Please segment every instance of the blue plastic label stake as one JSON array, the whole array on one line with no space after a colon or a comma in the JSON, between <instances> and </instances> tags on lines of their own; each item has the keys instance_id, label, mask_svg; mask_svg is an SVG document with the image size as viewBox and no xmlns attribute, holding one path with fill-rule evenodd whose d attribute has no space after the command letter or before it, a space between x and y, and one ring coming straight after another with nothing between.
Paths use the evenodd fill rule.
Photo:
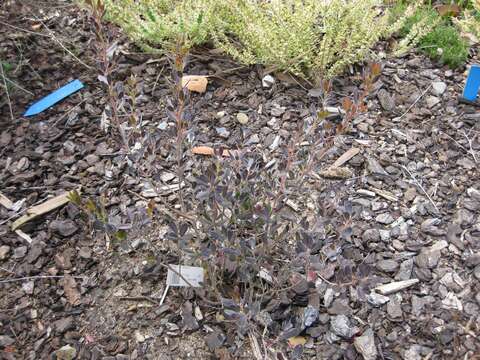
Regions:
<instances>
[{"instance_id":1,"label":"blue plastic label stake","mask_svg":"<svg viewBox=\"0 0 480 360\"><path fill-rule=\"evenodd\" d=\"M480 65L472 65L469 71L465 87L463 93L463 99L471 102L475 102L477 98L480 87Z\"/></svg>"},{"instance_id":2,"label":"blue plastic label stake","mask_svg":"<svg viewBox=\"0 0 480 360\"><path fill-rule=\"evenodd\" d=\"M79 80L75 80L62 87L35 103L30 106L24 114L25 117L35 115L40 113L67 97L76 92L84 87L83 83Z\"/></svg>"}]
</instances>

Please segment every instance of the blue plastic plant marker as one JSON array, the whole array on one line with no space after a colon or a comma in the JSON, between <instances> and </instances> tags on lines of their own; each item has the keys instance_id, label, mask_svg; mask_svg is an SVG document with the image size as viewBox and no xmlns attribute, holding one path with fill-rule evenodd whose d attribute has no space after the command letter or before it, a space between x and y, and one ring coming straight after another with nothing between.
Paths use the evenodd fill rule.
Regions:
<instances>
[{"instance_id":1,"label":"blue plastic plant marker","mask_svg":"<svg viewBox=\"0 0 480 360\"><path fill-rule=\"evenodd\" d=\"M469 71L465 87L463 93L463 98L468 101L475 102L480 88L480 65L472 65Z\"/></svg>"},{"instance_id":2,"label":"blue plastic plant marker","mask_svg":"<svg viewBox=\"0 0 480 360\"><path fill-rule=\"evenodd\" d=\"M79 80L75 80L62 87L35 103L30 106L24 114L25 117L32 116L38 114L52 106L67 97L84 87L83 83Z\"/></svg>"}]
</instances>

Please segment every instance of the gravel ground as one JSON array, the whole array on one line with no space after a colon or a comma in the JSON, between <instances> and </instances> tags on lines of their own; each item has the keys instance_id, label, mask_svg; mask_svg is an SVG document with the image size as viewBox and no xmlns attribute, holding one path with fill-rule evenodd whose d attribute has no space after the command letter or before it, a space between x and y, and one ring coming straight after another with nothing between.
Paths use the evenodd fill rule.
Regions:
<instances>
[{"instance_id":1,"label":"gravel ground","mask_svg":"<svg viewBox=\"0 0 480 360\"><path fill-rule=\"evenodd\" d=\"M107 100L97 76L90 43L92 38L85 15L69 3L56 2L42 12L43 3L10 2L0 6L0 20L11 25L0 27L0 57L16 67L5 75L16 84L8 88L14 117L11 120L7 97L0 98L0 192L15 204L10 210L0 205L0 357L7 359L72 359L123 359L254 358L256 342L270 358L341 359L475 359L480 352L479 331L480 281L480 114L477 108L458 103L467 69L451 70L413 53L401 59L382 59L382 72L367 100L368 111L354 119L350 130L338 136L315 170L318 175L306 185L311 195L293 200L300 209L289 209L292 214L311 211L309 204L320 198L335 199L337 205L348 200L356 215L350 219L351 236L334 239L334 256L326 245L317 252L323 261L313 274L301 273L299 285L274 295L262 309L277 324L253 338L239 338L223 318L225 308L212 307L188 290L170 290L163 305L158 304L165 289L165 269L157 265L153 253L174 261L178 259L166 236L169 227L161 217L138 216L151 199L160 214L175 210L178 185L169 129L173 127L163 108L170 91L166 59L154 60L139 53L121 37L116 80L124 83L131 74L137 75L137 107L142 113L145 132L132 141L150 140L150 152L128 159L119 144L100 127ZM192 102L197 115L193 144L236 149L261 155L265 164L279 159L298 124L311 116L310 106L319 102L317 89L308 89L276 73L262 86L262 70L242 67L207 51L192 55L187 73L213 75L205 94L193 95ZM128 239L119 242L87 221L77 207L70 203L24 225L18 233L10 231L12 222L30 206L81 186L82 197L103 198L112 223L128 225ZM74 78L83 80L87 88L37 117L26 119L20 116L28 104ZM334 108L345 94L352 95L358 84L347 75L335 81L329 103ZM355 154L341 166L346 169L340 179L332 179L321 172L352 148ZM208 159L188 152L184 157L188 175L196 172ZM473 48L470 63L479 63L477 48ZM65 51L66 47L86 64L89 69Z\"/></svg>"}]
</instances>

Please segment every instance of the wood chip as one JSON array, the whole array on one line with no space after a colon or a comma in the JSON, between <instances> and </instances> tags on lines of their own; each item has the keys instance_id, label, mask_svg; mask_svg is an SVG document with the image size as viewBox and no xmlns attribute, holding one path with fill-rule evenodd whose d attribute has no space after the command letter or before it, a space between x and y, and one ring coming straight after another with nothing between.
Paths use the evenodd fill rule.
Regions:
<instances>
[{"instance_id":1,"label":"wood chip","mask_svg":"<svg viewBox=\"0 0 480 360\"><path fill-rule=\"evenodd\" d=\"M286 199L284 202L285 204L295 211L298 212L300 209L298 205L296 203L289 199Z\"/></svg>"},{"instance_id":2,"label":"wood chip","mask_svg":"<svg viewBox=\"0 0 480 360\"><path fill-rule=\"evenodd\" d=\"M206 76L198 75L186 75L182 77L182 87L186 87L189 90L193 92L204 93L206 90L208 82L208 80Z\"/></svg>"},{"instance_id":3,"label":"wood chip","mask_svg":"<svg viewBox=\"0 0 480 360\"><path fill-rule=\"evenodd\" d=\"M370 197L375 197L375 192L364 189L359 189L358 191L357 189L357 194Z\"/></svg>"},{"instance_id":4,"label":"wood chip","mask_svg":"<svg viewBox=\"0 0 480 360\"><path fill-rule=\"evenodd\" d=\"M389 295L399 291L407 288L419 282L419 279L411 279L407 280L394 282L387 284L381 285L375 288L376 291L383 295Z\"/></svg>"},{"instance_id":5,"label":"wood chip","mask_svg":"<svg viewBox=\"0 0 480 360\"><path fill-rule=\"evenodd\" d=\"M68 302L72 305L75 306L79 305L80 303L81 296L77 288L77 285L75 280L72 276L67 274L64 278L63 281L64 292Z\"/></svg>"},{"instance_id":6,"label":"wood chip","mask_svg":"<svg viewBox=\"0 0 480 360\"><path fill-rule=\"evenodd\" d=\"M370 146L370 142L371 144L370 140L354 139L355 142L361 145L366 146Z\"/></svg>"},{"instance_id":7,"label":"wood chip","mask_svg":"<svg viewBox=\"0 0 480 360\"><path fill-rule=\"evenodd\" d=\"M180 184L175 184L165 185L158 188L158 194L163 196L168 195L175 192L179 190L185 186L185 183L183 182Z\"/></svg>"},{"instance_id":8,"label":"wood chip","mask_svg":"<svg viewBox=\"0 0 480 360\"><path fill-rule=\"evenodd\" d=\"M20 230L15 230L15 233L20 237L26 241L30 244L34 241L33 240L29 235L24 232Z\"/></svg>"},{"instance_id":9,"label":"wood chip","mask_svg":"<svg viewBox=\"0 0 480 360\"><path fill-rule=\"evenodd\" d=\"M345 179L349 178L353 176L353 172L347 168L343 167L336 167L332 168L329 168L320 172L319 175L322 177L330 179Z\"/></svg>"},{"instance_id":10,"label":"wood chip","mask_svg":"<svg viewBox=\"0 0 480 360\"><path fill-rule=\"evenodd\" d=\"M299 345L303 346L304 345L305 345L307 341L305 337L300 336L296 336L288 339L288 342L291 347L295 347Z\"/></svg>"},{"instance_id":11,"label":"wood chip","mask_svg":"<svg viewBox=\"0 0 480 360\"><path fill-rule=\"evenodd\" d=\"M32 207L26 210L26 214L21 217L14 222L11 227L13 231L14 231L26 223L42 215L47 213L68 203L69 201L69 196L70 192L65 192L65 193L50 199L41 204Z\"/></svg>"},{"instance_id":12,"label":"wood chip","mask_svg":"<svg viewBox=\"0 0 480 360\"><path fill-rule=\"evenodd\" d=\"M396 196L391 193L387 191L378 189L376 188L370 187L369 189L381 197L393 202L398 202L399 200Z\"/></svg>"},{"instance_id":13,"label":"wood chip","mask_svg":"<svg viewBox=\"0 0 480 360\"><path fill-rule=\"evenodd\" d=\"M445 240L440 240L436 242L430 247L429 251L439 251L443 250L443 249L448 247L449 243Z\"/></svg>"},{"instance_id":14,"label":"wood chip","mask_svg":"<svg viewBox=\"0 0 480 360\"><path fill-rule=\"evenodd\" d=\"M331 168L336 168L341 166L347 162L361 151L360 150L359 148L352 147L337 159L330 167Z\"/></svg>"},{"instance_id":15,"label":"wood chip","mask_svg":"<svg viewBox=\"0 0 480 360\"><path fill-rule=\"evenodd\" d=\"M254 355L255 359L259 360L263 360L265 358L262 353L261 349L256 336L251 332L249 332L249 336L251 343L251 348Z\"/></svg>"},{"instance_id":16,"label":"wood chip","mask_svg":"<svg viewBox=\"0 0 480 360\"><path fill-rule=\"evenodd\" d=\"M6 209L11 210L13 209L14 203L8 198L0 192L0 204L6 208Z\"/></svg>"}]
</instances>

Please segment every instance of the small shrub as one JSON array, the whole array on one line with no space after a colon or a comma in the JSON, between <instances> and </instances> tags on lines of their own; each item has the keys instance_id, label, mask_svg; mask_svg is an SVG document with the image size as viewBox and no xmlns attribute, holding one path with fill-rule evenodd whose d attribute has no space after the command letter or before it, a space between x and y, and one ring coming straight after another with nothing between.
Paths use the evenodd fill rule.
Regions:
<instances>
[{"instance_id":1,"label":"small shrub","mask_svg":"<svg viewBox=\"0 0 480 360\"><path fill-rule=\"evenodd\" d=\"M389 12L381 9L382 1L370 0L354 0L350 1L334 0L325 3L321 13L320 28L321 39L319 51L315 53L314 72L322 74L328 78L337 75L350 65L361 61L372 56L371 49L379 40L388 38L401 27L406 17L400 17L393 24L389 23ZM408 11L414 8L409 7Z\"/></svg>"},{"instance_id":2,"label":"small shrub","mask_svg":"<svg viewBox=\"0 0 480 360\"><path fill-rule=\"evenodd\" d=\"M429 7L418 7L409 17L408 15L403 25L399 31L399 36L403 38L409 35L412 31L416 24L422 22L431 29L432 29L439 19L439 15L433 8ZM407 4L402 3L398 3L392 10L392 19L397 19L397 18L405 15L407 8Z\"/></svg>"},{"instance_id":3,"label":"small shrub","mask_svg":"<svg viewBox=\"0 0 480 360\"><path fill-rule=\"evenodd\" d=\"M466 41L461 38L456 28L451 25L440 25L422 39L420 43L420 49L432 58L438 60L443 64L445 64L452 68L458 67L465 63L468 57L468 45Z\"/></svg>"},{"instance_id":4,"label":"small shrub","mask_svg":"<svg viewBox=\"0 0 480 360\"><path fill-rule=\"evenodd\" d=\"M183 194L178 192L178 200L183 212L189 216L168 217L169 229L167 236L172 250L176 250L179 264L200 266L205 269L206 275L202 290L196 293L209 304L221 304L226 323L234 324L241 339L261 324L265 336L284 340L292 336L290 325L271 320L274 308L266 309L270 299L291 299L291 305L307 306L309 289L319 278L316 271L339 264L335 279L341 288L355 284L363 294L367 294L369 269L363 265L342 259L340 255L342 245L352 241L352 222L358 211L347 202L332 196L329 191L314 191L318 171L325 167L321 160L331 150L338 135L349 131L351 120L366 110L366 100L381 69L378 63L364 71L362 91L351 99L343 100L344 120L329 121L323 109L310 108L310 115L298 121L298 127L286 141L274 164L267 165L266 160L259 154L237 151L228 158L216 156L197 162L192 171L192 176L184 177L181 160L187 145L182 134L194 124L195 113L185 119L184 114L190 111L192 103L180 101L183 95L180 87L176 87L171 100L172 108L168 110L172 115L177 114L176 126L177 176L192 184L192 190ZM325 81L323 96L326 100L331 89L330 82ZM176 73L183 70L174 67L174 81L178 85L180 80ZM298 333L306 328L298 323ZM163 262L162 255L158 255L159 261Z\"/></svg>"},{"instance_id":5,"label":"small shrub","mask_svg":"<svg viewBox=\"0 0 480 360\"><path fill-rule=\"evenodd\" d=\"M402 19L392 25L388 21L389 15L380 9L381 2L374 0L334 0L327 2L309 0L301 2L297 0L283 0L260 5L257 1L230 1L232 12L227 31L220 40L217 35L217 44L229 54L245 63L259 63L295 73L297 75L317 76L323 78L330 78L338 74L350 65L368 58L371 53L370 49L382 38L387 38L400 26Z\"/></svg>"},{"instance_id":6,"label":"small shrub","mask_svg":"<svg viewBox=\"0 0 480 360\"><path fill-rule=\"evenodd\" d=\"M402 39L399 43L395 52L397 55L404 53L414 47L418 47L418 49L433 59L438 60L442 63L454 68L464 64L468 57L468 44L461 38L459 33L452 24L451 18L440 16L436 10L429 6L421 6L411 16L407 16L406 20L398 33ZM398 3L392 10L392 18L405 16L406 5L402 3Z\"/></svg>"},{"instance_id":7,"label":"small shrub","mask_svg":"<svg viewBox=\"0 0 480 360\"><path fill-rule=\"evenodd\" d=\"M238 1L232 0L227 0L229 10L225 16L223 32L214 33L215 43L228 54L243 63L250 64L258 63L275 67L279 70L287 70L298 75L307 73L314 65L314 55L319 47L320 31L317 23L322 13L321 1L309 0L302 2L296 0L274 1L270 3L261 3L255 0Z\"/></svg>"},{"instance_id":8,"label":"small shrub","mask_svg":"<svg viewBox=\"0 0 480 360\"><path fill-rule=\"evenodd\" d=\"M204 44L210 40L217 26L219 13L216 13L219 8L214 0L105 0L105 6L107 10L107 18L121 26L126 33L135 41L144 48L148 50L161 50L162 47L170 51L173 46L181 39L187 47Z\"/></svg>"},{"instance_id":9,"label":"small shrub","mask_svg":"<svg viewBox=\"0 0 480 360\"><path fill-rule=\"evenodd\" d=\"M246 64L260 64L307 77L330 78L338 74L350 65L364 60L371 55L371 49L381 38L387 38L402 26L404 18L400 16L395 23L389 23L390 14L382 6L382 0L332 0L328 1L308 0L276 0L272 1L246 0L179 0L175 1L159 0L106 0L105 4L109 18L121 26L132 39L147 49L171 47L181 39L187 48L211 42L239 61Z\"/></svg>"}]
</instances>

